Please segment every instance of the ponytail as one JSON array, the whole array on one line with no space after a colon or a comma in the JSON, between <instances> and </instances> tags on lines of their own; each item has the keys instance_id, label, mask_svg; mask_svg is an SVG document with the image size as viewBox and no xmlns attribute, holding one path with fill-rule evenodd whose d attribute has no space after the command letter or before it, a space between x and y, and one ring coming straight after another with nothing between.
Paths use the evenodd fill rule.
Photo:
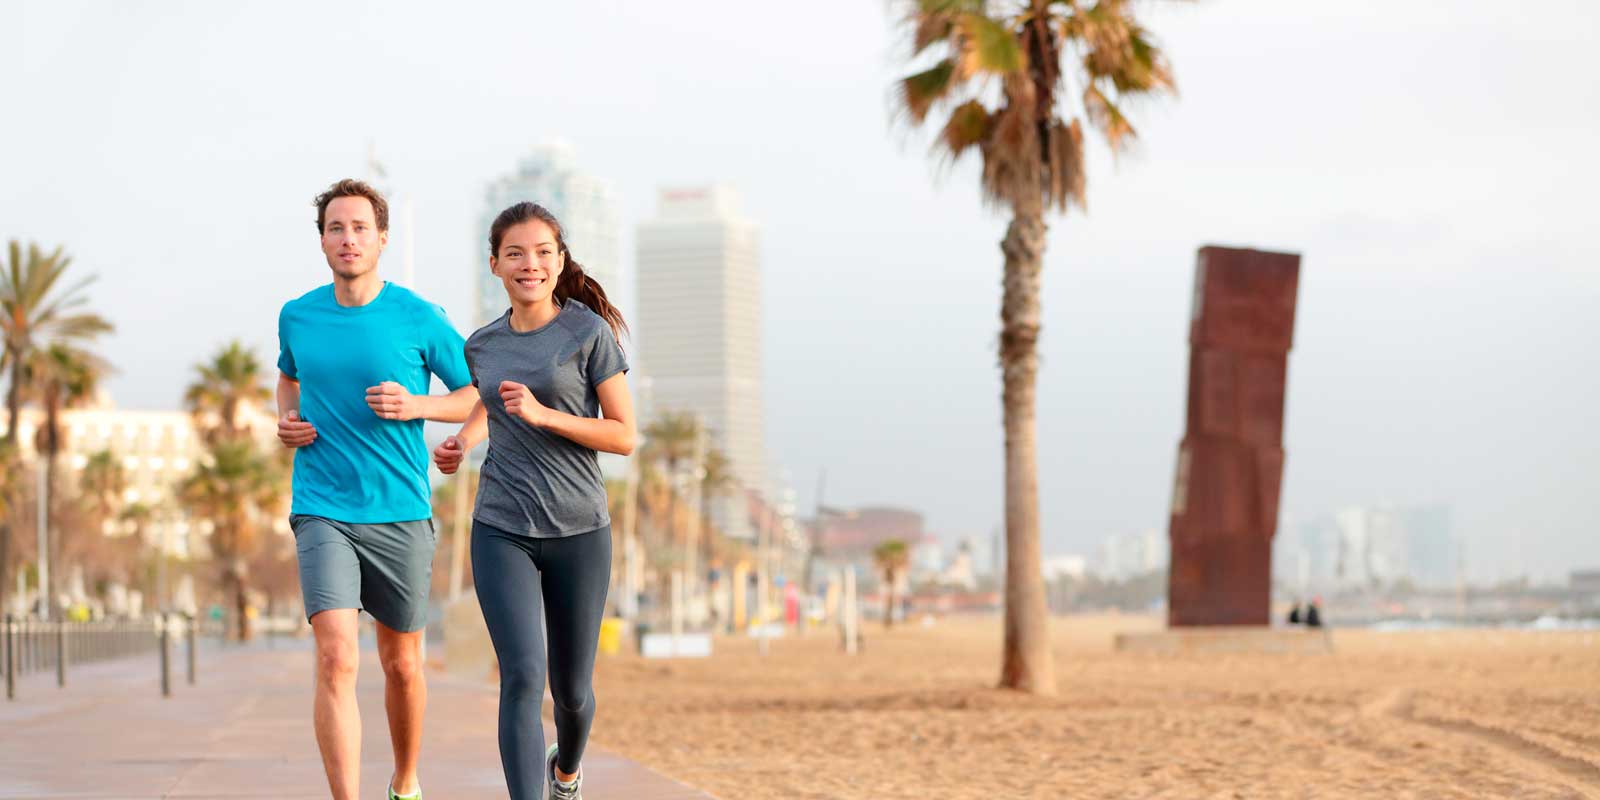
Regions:
<instances>
[{"instance_id":1,"label":"ponytail","mask_svg":"<svg viewBox=\"0 0 1600 800\"><path fill-rule=\"evenodd\" d=\"M622 336L631 334L620 310L610 303L602 286L587 274L579 263L574 260L570 251L561 239L558 228L558 244L567 257L565 267L554 290L554 295L558 302L564 302L569 299L577 300L605 320L620 344Z\"/></svg>"}]
</instances>

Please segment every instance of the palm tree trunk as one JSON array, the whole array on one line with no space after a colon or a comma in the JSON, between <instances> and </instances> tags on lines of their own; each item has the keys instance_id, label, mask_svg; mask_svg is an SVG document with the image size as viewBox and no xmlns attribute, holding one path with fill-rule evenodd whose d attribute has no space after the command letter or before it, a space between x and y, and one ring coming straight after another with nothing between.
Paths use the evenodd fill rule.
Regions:
<instances>
[{"instance_id":1,"label":"palm tree trunk","mask_svg":"<svg viewBox=\"0 0 1600 800\"><path fill-rule=\"evenodd\" d=\"M11 527L9 519L0 519L0 616L10 613L9 596L8 589L11 584L9 572L11 533Z\"/></svg>"},{"instance_id":2,"label":"palm tree trunk","mask_svg":"<svg viewBox=\"0 0 1600 800\"><path fill-rule=\"evenodd\" d=\"M1037 470L1036 414L1037 342L1041 325L1040 277L1046 230L1041 213L1017 212L1000 246L1005 256L1000 351L1003 386L1003 412L1005 436L1006 552L1004 639L1000 686L1049 696L1056 692L1041 564Z\"/></svg>"},{"instance_id":3,"label":"palm tree trunk","mask_svg":"<svg viewBox=\"0 0 1600 800\"><path fill-rule=\"evenodd\" d=\"M60 524L52 524L55 519L54 509L60 504L56 491L56 475L59 428L57 396L48 393L45 398L46 413L45 428L45 448L41 456L46 459L44 489L47 493L46 520L47 545L50 568L44 597L48 603L54 603L56 599L55 587L61 584L61 580L64 576L64 566L61 562L62 544L62 530Z\"/></svg>"},{"instance_id":4,"label":"palm tree trunk","mask_svg":"<svg viewBox=\"0 0 1600 800\"><path fill-rule=\"evenodd\" d=\"M239 642L249 641L252 637L251 623L248 615L247 582L242 569L237 567L234 571L234 579L236 591L235 603L238 622L237 628Z\"/></svg>"},{"instance_id":5,"label":"palm tree trunk","mask_svg":"<svg viewBox=\"0 0 1600 800\"><path fill-rule=\"evenodd\" d=\"M676 516L678 505L678 490L677 483L678 475L676 459L668 459L667 484L668 489L667 504L667 527L666 546L669 552L679 544L678 539L679 529Z\"/></svg>"},{"instance_id":6,"label":"palm tree trunk","mask_svg":"<svg viewBox=\"0 0 1600 800\"><path fill-rule=\"evenodd\" d=\"M11 365L11 378L7 396L8 426L4 441L10 454L15 455L20 401L20 387L21 373L20 354L10 349ZM0 520L0 612L4 612L9 606L6 601L10 584L8 571L11 546L11 523L8 515L6 519Z\"/></svg>"},{"instance_id":7,"label":"palm tree trunk","mask_svg":"<svg viewBox=\"0 0 1600 800\"><path fill-rule=\"evenodd\" d=\"M712 493L708 493L702 488L700 493L701 503L699 529L701 533L700 546L700 568L702 576L707 573L715 557L715 544L711 519L708 509L715 502Z\"/></svg>"},{"instance_id":8,"label":"palm tree trunk","mask_svg":"<svg viewBox=\"0 0 1600 800\"><path fill-rule=\"evenodd\" d=\"M892 628L894 610L895 590L895 573L892 569L885 572L885 610L884 623L885 629Z\"/></svg>"},{"instance_id":9,"label":"palm tree trunk","mask_svg":"<svg viewBox=\"0 0 1600 800\"><path fill-rule=\"evenodd\" d=\"M13 349L10 353L11 359L11 378L7 396L8 426L5 442L9 445L16 445L18 434L17 435L21 397L20 393L22 376L22 354Z\"/></svg>"}]
</instances>

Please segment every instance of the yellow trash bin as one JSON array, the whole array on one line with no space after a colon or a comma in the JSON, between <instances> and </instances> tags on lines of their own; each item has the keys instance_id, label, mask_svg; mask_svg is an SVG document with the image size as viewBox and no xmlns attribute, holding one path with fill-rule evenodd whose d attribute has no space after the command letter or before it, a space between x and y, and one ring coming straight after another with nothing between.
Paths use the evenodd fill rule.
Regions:
<instances>
[{"instance_id":1,"label":"yellow trash bin","mask_svg":"<svg viewBox=\"0 0 1600 800\"><path fill-rule=\"evenodd\" d=\"M620 651L624 623L622 619L611 617L603 620L600 628L598 640L598 649L601 654L614 655Z\"/></svg>"}]
</instances>

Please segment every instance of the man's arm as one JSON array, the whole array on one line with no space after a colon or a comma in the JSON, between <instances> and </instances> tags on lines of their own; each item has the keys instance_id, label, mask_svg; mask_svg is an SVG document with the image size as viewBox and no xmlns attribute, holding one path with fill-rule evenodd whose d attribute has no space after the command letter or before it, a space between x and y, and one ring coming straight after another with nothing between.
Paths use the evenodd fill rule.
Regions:
<instances>
[{"instance_id":1,"label":"man's arm","mask_svg":"<svg viewBox=\"0 0 1600 800\"><path fill-rule=\"evenodd\" d=\"M276 398L279 418L277 436L285 447L294 448L308 445L315 441L317 434L313 424L299 420L300 390L299 382L280 372L276 390Z\"/></svg>"},{"instance_id":2,"label":"man's arm","mask_svg":"<svg viewBox=\"0 0 1600 800\"><path fill-rule=\"evenodd\" d=\"M468 384L445 395L413 395L397 382L386 381L378 385L366 388L367 405L381 418L396 420L424 419L437 422L461 423L465 421L479 397L476 387Z\"/></svg>"}]
</instances>

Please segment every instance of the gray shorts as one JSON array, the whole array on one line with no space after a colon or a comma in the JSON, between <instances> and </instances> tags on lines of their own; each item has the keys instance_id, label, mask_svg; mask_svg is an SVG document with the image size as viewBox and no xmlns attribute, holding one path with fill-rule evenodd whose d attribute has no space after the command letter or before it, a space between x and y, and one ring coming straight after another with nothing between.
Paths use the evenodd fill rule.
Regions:
<instances>
[{"instance_id":1,"label":"gray shorts","mask_svg":"<svg viewBox=\"0 0 1600 800\"><path fill-rule=\"evenodd\" d=\"M310 515L290 515L290 524L295 536L299 574L307 620L321 611L350 608L366 610L375 620L396 631L409 632L422 629L426 625L428 597L437 536L431 519L388 523L348 523Z\"/></svg>"}]
</instances>

